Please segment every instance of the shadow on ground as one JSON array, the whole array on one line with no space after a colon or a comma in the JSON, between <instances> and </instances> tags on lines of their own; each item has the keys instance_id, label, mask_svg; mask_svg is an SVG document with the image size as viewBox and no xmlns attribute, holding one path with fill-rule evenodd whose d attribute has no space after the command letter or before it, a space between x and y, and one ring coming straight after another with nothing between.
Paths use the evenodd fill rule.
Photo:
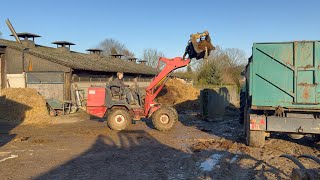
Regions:
<instances>
[{"instance_id":1,"label":"shadow on ground","mask_svg":"<svg viewBox=\"0 0 320 180\"><path fill-rule=\"evenodd\" d=\"M207 89L203 91L201 96L202 100L199 99L195 100L190 100L174 105L178 111L180 115L180 122L187 126L193 126L202 131L211 134L239 143L245 143L245 139L243 129L243 125L239 123L239 111L237 107L233 105L230 101L230 97L227 88L220 88L219 93L211 89ZM271 137L266 139L279 139L305 146L314 148L319 149L319 144L313 142L312 138L307 136L301 139L294 139L290 138L287 134L283 133L271 133ZM200 102L204 104L200 105Z\"/></svg>"},{"instance_id":2,"label":"shadow on ground","mask_svg":"<svg viewBox=\"0 0 320 180\"><path fill-rule=\"evenodd\" d=\"M12 140L17 136L16 134L12 134L10 133L14 128L18 126L22 123L25 116L26 111L30 109L30 107L26 105L7 99L5 96L0 96L0 147L4 146ZM13 114L10 117L14 119L7 119L10 118L6 116L8 112ZM19 111L12 111L12 107L16 107L14 109Z\"/></svg>"},{"instance_id":3,"label":"shadow on ground","mask_svg":"<svg viewBox=\"0 0 320 180\"><path fill-rule=\"evenodd\" d=\"M75 158L70 160L64 164L52 170L37 177L36 179L171 179L183 179L195 177L194 171L188 171L189 167L188 162L190 162L190 155L170 147L164 145L160 143L144 131L138 130L130 131L121 132L111 136L107 135L99 135L92 147L82 154Z\"/></svg>"},{"instance_id":4,"label":"shadow on ground","mask_svg":"<svg viewBox=\"0 0 320 180\"><path fill-rule=\"evenodd\" d=\"M242 134L242 126L238 122L239 112L237 107L230 101L230 97L228 89L223 87L217 91L210 89L206 89L202 90L199 98L195 100L189 100L173 105L178 111L180 115L180 121L183 125L196 127L198 129L204 132L233 141L240 143L244 143L244 138Z\"/></svg>"},{"instance_id":5,"label":"shadow on ground","mask_svg":"<svg viewBox=\"0 0 320 180\"><path fill-rule=\"evenodd\" d=\"M246 179L249 177L253 177L259 172L255 172L249 167L243 167L237 162L241 156L241 160L247 160L253 162L252 166L259 166L264 163L247 155L238 155L224 151L195 150L195 153L192 152L188 153L182 151L168 146L161 143L143 130L133 130L110 135L99 135L93 145L86 151L78 156L35 178L36 179L191 179L211 177L218 178L227 178ZM209 164L213 169L206 171L206 167L202 167L207 158L215 154L220 157L215 164ZM281 173L276 167L272 172ZM215 173L222 172L231 171L228 173ZM200 158L201 162L197 162Z\"/></svg>"}]
</instances>

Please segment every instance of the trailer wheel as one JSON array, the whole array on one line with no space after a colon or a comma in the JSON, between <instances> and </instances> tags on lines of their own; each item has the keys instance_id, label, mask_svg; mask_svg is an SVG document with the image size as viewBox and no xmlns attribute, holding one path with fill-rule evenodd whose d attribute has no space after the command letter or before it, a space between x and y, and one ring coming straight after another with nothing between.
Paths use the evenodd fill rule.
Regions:
<instances>
[{"instance_id":1,"label":"trailer wheel","mask_svg":"<svg viewBox=\"0 0 320 180\"><path fill-rule=\"evenodd\" d=\"M131 120L129 112L125 110L121 109L113 109L115 110L111 110L107 117L107 123L110 128L110 129L118 131L125 130L130 124Z\"/></svg>"},{"instance_id":2,"label":"trailer wheel","mask_svg":"<svg viewBox=\"0 0 320 180\"><path fill-rule=\"evenodd\" d=\"M265 143L265 132L263 131L257 131L249 130L248 132L247 130L246 137L246 143L248 146L255 147L263 147Z\"/></svg>"},{"instance_id":3,"label":"trailer wheel","mask_svg":"<svg viewBox=\"0 0 320 180\"><path fill-rule=\"evenodd\" d=\"M246 145L253 147L263 147L265 143L265 139L266 135L265 131L251 130L250 129L250 119L251 109L249 108L244 108L247 109L245 113L244 124L244 133L246 141Z\"/></svg>"},{"instance_id":4,"label":"trailer wheel","mask_svg":"<svg viewBox=\"0 0 320 180\"><path fill-rule=\"evenodd\" d=\"M178 122L178 114L176 110L172 107L170 107L164 106L166 107L162 107L154 112L152 116L152 122L155 128L160 131L168 131L173 128L176 122L177 120Z\"/></svg>"}]
</instances>

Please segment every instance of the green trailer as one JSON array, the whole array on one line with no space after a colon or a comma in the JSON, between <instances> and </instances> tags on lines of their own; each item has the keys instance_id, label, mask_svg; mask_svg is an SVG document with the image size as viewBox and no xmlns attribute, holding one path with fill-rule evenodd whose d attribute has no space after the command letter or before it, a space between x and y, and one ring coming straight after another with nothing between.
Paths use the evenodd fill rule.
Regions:
<instances>
[{"instance_id":1,"label":"green trailer","mask_svg":"<svg viewBox=\"0 0 320 180\"><path fill-rule=\"evenodd\" d=\"M241 90L240 99L240 116L239 121L244 124L247 144L251 146L263 146L266 136L270 135L270 132L284 132L292 134L299 134L301 135L310 134L317 139L320 133L320 52L320 41L297 41L293 42L261 43L253 43L252 55L249 59L244 75L246 80L244 86Z\"/></svg>"}]
</instances>

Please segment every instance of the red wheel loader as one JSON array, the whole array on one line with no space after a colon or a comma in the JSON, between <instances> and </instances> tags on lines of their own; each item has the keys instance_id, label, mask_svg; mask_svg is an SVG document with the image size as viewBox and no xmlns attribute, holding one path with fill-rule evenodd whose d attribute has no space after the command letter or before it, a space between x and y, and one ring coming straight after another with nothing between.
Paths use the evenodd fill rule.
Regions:
<instances>
[{"instance_id":1,"label":"red wheel loader","mask_svg":"<svg viewBox=\"0 0 320 180\"><path fill-rule=\"evenodd\" d=\"M155 102L155 99L163 87L169 77L174 70L186 66L190 63L190 59L184 60L182 58L178 57L170 59L162 57L158 59L166 64L165 66L159 74L157 75L146 89L145 98L138 92L136 92L137 96L137 104L131 105L124 96L123 90L119 87L112 85L104 87L91 87L88 89L87 106L87 113L100 118L107 117L107 124L111 129L120 131L125 129L134 121L140 120L142 118L151 118L154 126L157 130L164 131L170 130L174 125L178 119L178 113L172 106L165 106ZM120 92L116 93L112 92L112 88L120 88Z\"/></svg>"},{"instance_id":2,"label":"red wheel loader","mask_svg":"<svg viewBox=\"0 0 320 180\"><path fill-rule=\"evenodd\" d=\"M125 129L133 122L141 119L142 118L151 118L154 126L157 130L164 131L170 130L175 124L178 119L178 114L174 107L163 105L156 102L155 99L163 87L168 78L175 69L181 68L187 66L192 58L200 59L201 58L206 59L210 52L214 47L211 42L209 34L206 30L204 33L200 33L192 34L187 46L186 51L182 58L178 57L171 59L160 57L158 64L161 60L165 65L161 72L157 75L146 89L145 98L138 92L135 92L137 98L136 100L138 103L131 105L124 96L124 91L119 87L112 85L104 87L92 87L88 89L87 106L87 112L91 115L102 118L107 116L107 124L111 129L120 131ZM117 88L121 90L116 93L111 88ZM190 58L185 60L187 53Z\"/></svg>"}]
</instances>

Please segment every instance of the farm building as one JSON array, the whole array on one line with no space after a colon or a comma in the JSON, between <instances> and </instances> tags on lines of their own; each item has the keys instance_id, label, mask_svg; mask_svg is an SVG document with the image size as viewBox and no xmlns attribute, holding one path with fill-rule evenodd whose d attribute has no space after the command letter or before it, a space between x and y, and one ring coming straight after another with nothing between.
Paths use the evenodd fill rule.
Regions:
<instances>
[{"instance_id":1,"label":"farm building","mask_svg":"<svg viewBox=\"0 0 320 180\"><path fill-rule=\"evenodd\" d=\"M58 46L56 48L48 47L35 44L35 39L41 36L29 33L18 33L18 36L21 40L21 44L15 41L0 39L0 53L1 57L0 78L0 90L7 87L18 88L34 88L46 98L54 98L60 100L73 100L73 88L83 89L85 93L87 88L93 85L102 86L109 82L116 77L116 72L125 72L124 81L129 84L135 82L141 87L146 87L157 72L157 70L143 64L137 64L134 58L127 60L123 60L120 56L116 54L109 57L102 56L100 49L88 49L88 54L71 51L70 47L75 44L65 41L56 41L52 43Z\"/></svg>"}]
</instances>

